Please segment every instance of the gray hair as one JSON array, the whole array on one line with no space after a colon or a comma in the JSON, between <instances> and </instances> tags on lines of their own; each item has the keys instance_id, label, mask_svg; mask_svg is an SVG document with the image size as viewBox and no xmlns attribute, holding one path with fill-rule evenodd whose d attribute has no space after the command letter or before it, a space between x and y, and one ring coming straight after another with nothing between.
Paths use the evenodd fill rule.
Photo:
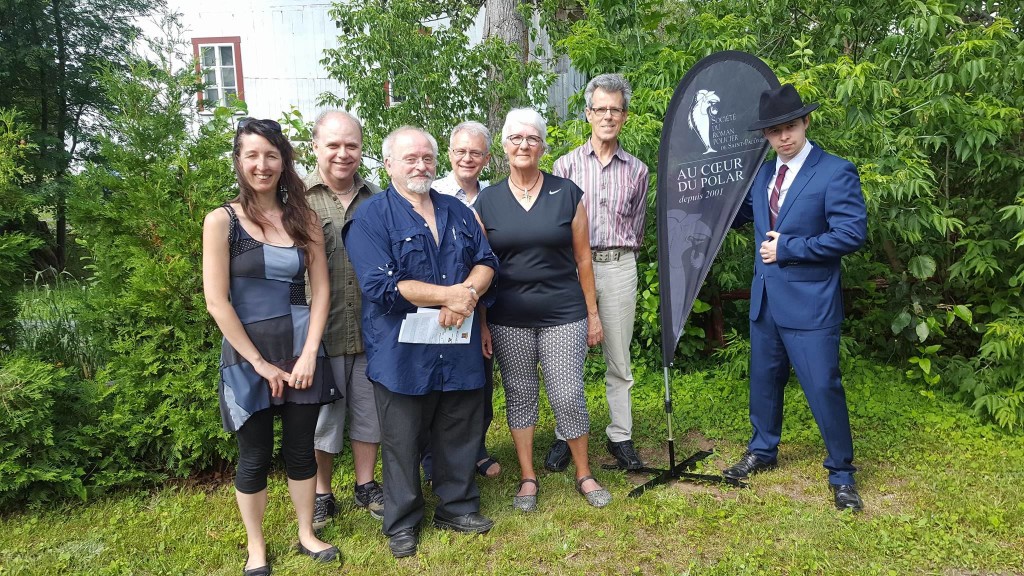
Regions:
<instances>
[{"instance_id":1,"label":"gray hair","mask_svg":"<svg viewBox=\"0 0 1024 576\"><path fill-rule=\"evenodd\" d=\"M491 142L491 136L489 131L485 125L476 121L465 121L454 127L450 134L450 138L453 139L460 133L466 133L472 136L481 136L489 149Z\"/></svg>"},{"instance_id":2,"label":"gray hair","mask_svg":"<svg viewBox=\"0 0 1024 576\"><path fill-rule=\"evenodd\" d=\"M354 115L347 111L339 109L328 109L319 113L316 117L313 124L311 135L312 140L317 140L319 131L323 123L328 119L332 117L339 116L347 119L354 123L359 129L361 140L363 137L363 127L360 121Z\"/></svg>"},{"instance_id":3,"label":"gray hair","mask_svg":"<svg viewBox=\"0 0 1024 576\"><path fill-rule=\"evenodd\" d=\"M404 133L411 132L417 133L423 135L431 144L434 156L437 157L438 153L438 145L436 139L423 129L409 125L405 125L396 129L387 135L382 144L382 159L390 158L393 145L398 136Z\"/></svg>"},{"instance_id":4,"label":"gray hair","mask_svg":"<svg viewBox=\"0 0 1024 576\"><path fill-rule=\"evenodd\" d=\"M502 141L504 142L514 127L521 125L534 127L538 131L542 141L542 150L547 150L547 140L546 121L542 115L534 109L529 107L525 108L516 108L509 111L506 116L505 122L502 129Z\"/></svg>"},{"instance_id":5,"label":"gray hair","mask_svg":"<svg viewBox=\"0 0 1024 576\"><path fill-rule=\"evenodd\" d=\"M610 74L602 74L593 78L588 84L584 93L585 101L588 108L592 107L592 100L594 92L599 88L606 92L611 93L620 92L623 97L623 108L628 110L632 94L632 90L628 81L621 74L608 73Z\"/></svg>"}]
</instances>

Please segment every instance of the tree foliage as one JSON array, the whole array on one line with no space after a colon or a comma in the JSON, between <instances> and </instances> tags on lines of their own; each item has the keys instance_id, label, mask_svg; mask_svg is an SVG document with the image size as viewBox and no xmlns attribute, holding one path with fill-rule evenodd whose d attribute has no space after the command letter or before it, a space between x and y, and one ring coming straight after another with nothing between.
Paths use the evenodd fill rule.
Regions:
<instances>
[{"instance_id":1,"label":"tree foliage","mask_svg":"<svg viewBox=\"0 0 1024 576\"><path fill-rule=\"evenodd\" d=\"M31 236L17 231L20 227L20 222L31 206L30 200L22 189L30 177L26 168L27 155L35 146L27 141L30 127L20 121L18 114L12 110L0 109L0 354L13 347L17 326L15 318L15 293L22 283L29 261L29 253L41 244L39 240Z\"/></svg>"},{"instance_id":2,"label":"tree foliage","mask_svg":"<svg viewBox=\"0 0 1024 576\"><path fill-rule=\"evenodd\" d=\"M331 13L339 23L338 47L328 50L322 62L330 75L346 85L345 95L323 94L320 103L346 108L356 113L364 124L364 155L379 160L381 142L389 132L405 124L422 127L437 138L443 152L447 147L447 136L455 125L466 120L487 121L488 102L501 102L505 108L543 103L547 82L538 63L522 61L516 48L494 39L470 46L468 33L479 8L479 2L433 2L422 0L403 2L381 2L377 0L359 0L335 5ZM495 69L500 80L487 83L488 74Z\"/></svg>"},{"instance_id":3,"label":"tree foliage","mask_svg":"<svg viewBox=\"0 0 1024 576\"><path fill-rule=\"evenodd\" d=\"M812 118L811 137L831 151L852 160L860 169L869 211L870 238L867 248L845 260L851 326L858 351L908 363L909 374L930 386L941 383L963 394L983 414L995 416L1005 426L1024 424L1024 412L1012 398L1020 391L984 368L994 361L992 341L1005 338L1008 331L992 329L1020 313L1024 265L1024 128L1024 44L1020 39L1019 7L1010 12L991 2L950 3L937 0L786 1L636 2L630 5L604 0L586 2L586 17L566 29L558 44L587 76L613 70L626 74L636 91L624 137L625 145L653 166L664 112L676 83L696 60L720 49L740 49L759 55L787 82L794 83L806 99L823 104ZM745 240L728 240L702 297L718 288L742 288L749 276L741 271L749 256ZM567 132L586 137L586 126L570 120ZM1019 342L1006 337L1007 346L1019 351ZM656 292L656 283L641 289Z\"/></svg>"},{"instance_id":4,"label":"tree foliage","mask_svg":"<svg viewBox=\"0 0 1024 576\"><path fill-rule=\"evenodd\" d=\"M83 146L96 134L96 121L109 104L98 80L98 71L105 66L125 71L125 56L139 33L135 20L163 2L156 0L0 0L3 25L0 30L0 108L18 109L24 121L34 127L31 139L38 145L31 159L34 184L30 189L55 211L58 264L63 265L65 245L65 202L69 183L64 179L72 163L82 157Z\"/></svg>"},{"instance_id":5,"label":"tree foliage","mask_svg":"<svg viewBox=\"0 0 1024 576\"><path fill-rule=\"evenodd\" d=\"M90 330L106 343L108 361L96 379L110 384L106 392L112 408L103 415L104 428L121 438L119 453L139 466L182 473L205 467L234 450L219 424L216 388L220 335L206 311L201 284L201 231L203 215L236 194L230 160L230 110L221 109L194 135L188 127L198 87L192 70L135 58L129 60L129 75L112 68L101 73L100 82L112 104L105 134L98 138L96 157L78 178L71 210L80 242L90 253L93 294L85 320Z\"/></svg>"}]
</instances>

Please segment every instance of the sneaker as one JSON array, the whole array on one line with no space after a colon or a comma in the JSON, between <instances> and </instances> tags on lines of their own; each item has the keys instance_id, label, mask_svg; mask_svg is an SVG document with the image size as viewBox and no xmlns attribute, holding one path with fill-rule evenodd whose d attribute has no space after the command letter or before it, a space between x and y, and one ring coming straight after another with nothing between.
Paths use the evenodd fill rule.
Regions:
<instances>
[{"instance_id":1,"label":"sneaker","mask_svg":"<svg viewBox=\"0 0 1024 576\"><path fill-rule=\"evenodd\" d=\"M375 481L372 480L364 485L355 485L354 494L354 501L357 506L367 509L372 517L378 520L383 520L384 498L382 487Z\"/></svg>"},{"instance_id":2,"label":"sneaker","mask_svg":"<svg viewBox=\"0 0 1024 576\"><path fill-rule=\"evenodd\" d=\"M337 508L334 496L331 492L327 494L317 494L315 498L314 505L313 520L312 525L314 530L321 530L327 523L327 522L337 514Z\"/></svg>"}]
</instances>

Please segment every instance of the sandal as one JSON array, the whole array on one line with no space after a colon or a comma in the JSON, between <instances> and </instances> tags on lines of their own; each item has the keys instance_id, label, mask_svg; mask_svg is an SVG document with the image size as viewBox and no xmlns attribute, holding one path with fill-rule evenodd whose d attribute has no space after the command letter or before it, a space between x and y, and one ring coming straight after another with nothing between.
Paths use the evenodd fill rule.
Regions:
<instances>
[{"instance_id":1,"label":"sandal","mask_svg":"<svg viewBox=\"0 0 1024 576\"><path fill-rule=\"evenodd\" d=\"M586 481L591 480L597 482L593 475L589 475L577 479L576 484L577 491L584 496L590 505L598 508L602 508L610 503L612 498L610 493L607 489L600 487L589 492L584 492L582 486Z\"/></svg>"},{"instance_id":2,"label":"sandal","mask_svg":"<svg viewBox=\"0 0 1024 576\"><path fill-rule=\"evenodd\" d=\"M500 463L491 456L486 456L488 457L476 465L476 470L479 475L486 478L494 478L501 474ZM488 472L491 467L497 465L498 465L498 470L494 475L489 475Z\"/></svg>"},{"instance_id":3,"label":"sandal","mask_svg":"<svg viewBox=\"0 0 1024 576\"><path fill-rule=\"evenodd\" d=\"M539 493L539 484L535 478L528 478L520 481L518 491L526 484L531 483L537 487L537 492L532 495L521 496L515 495L513 498L513 508L523 512L531 512L536 510L537 506L537 497Z\"/></svg>"}]
</instances>

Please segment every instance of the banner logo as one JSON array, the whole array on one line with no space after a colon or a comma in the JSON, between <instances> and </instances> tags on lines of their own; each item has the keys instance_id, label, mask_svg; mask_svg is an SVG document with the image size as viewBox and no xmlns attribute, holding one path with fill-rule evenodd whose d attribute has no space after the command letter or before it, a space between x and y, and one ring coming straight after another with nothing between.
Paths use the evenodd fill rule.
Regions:
<instances>
[{"instance_id":1,"label":"banner logo","mask_svg":"<svg viewBox=\"0 0 1024 576\"><path fill-rule=\"evenodd\" d=\"M694 98L694 102L688 116L689 127L696 132L706 149L704 154L718 151L713 148L711 135L712 117L718 115L718 105L721 101L718 95L713 91L703 89L698 91Z\"/></svg>"}]
</instances>

